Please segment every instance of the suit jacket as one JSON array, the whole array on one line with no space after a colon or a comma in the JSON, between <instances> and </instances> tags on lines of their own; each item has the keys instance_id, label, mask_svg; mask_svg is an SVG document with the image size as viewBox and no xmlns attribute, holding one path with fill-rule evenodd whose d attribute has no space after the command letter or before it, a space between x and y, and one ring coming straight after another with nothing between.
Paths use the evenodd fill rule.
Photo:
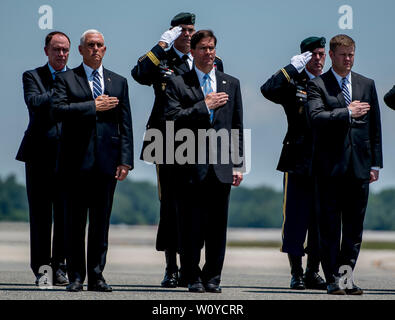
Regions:
<instances>
[{"instance_id":1,"label":"suit jacket","mask_svg":"<svg viewBox=\"0 0 395 320\"><path fill-rule=\"evenodd\" d=\"M395 110L395 86L393 86L393 88L384 96L384 100L388 107L389 107Z\"/></svg>"},{"instance_id":2,"label":"suit jacket","mask_svg":"<svg viewBox=\"0 0 395 320\"><path fill-rule=\"evenodd\" d=\"M190 71L190 70L185 61L182 60L175 51L173 47L166 51L161 46L157 45L152 48L150 52L139 58L137 65L131 70L132 77L139 83L143 85L153 86L155 95L155 99L153 107L146 126L147 130L151 128L159 129L163 133L165 133L165 118L164 113L165 95L165 91L168 80L172 77L183 74ZM215 65L218 70L223 71L223 67L222 60L216 57L215 61ZM142 149L140 158L143 160L143 154L145 147L150 143L145 141Z\"/></svg>"},{"instance_id":3,"label":"suit jacket","mask_svg":"<svg viewBox=\"0 0 395 320\"><path fill-rule=\"evenodd\" d=\"M23 85L24 97L29 113L29 123L16 156L17 160L25 162L37 162L45 165L48 164L54 167L56 160L61 124L55 121L50 114L50 99L53 93L53 81L51 72L47 63L46 65L23 73Z\"/></svg>"},{"instance_id":4,"label":"suit jacket","mask_svg":"<svg viewBox=\"0 0 395 320\"><path fill-rule=\"evenodd\" d=\"M352 94L352 101L356 100L369 103L371 108L367 114L358 118L350 118L348 110L340 87L333 73L329 71L312 80L308 84L308 109L313 127L314 143L314 150L313 169L318 175L335 176L344 175L349 168L351 172L357 179L369 179L371 167L383 167L380 113L377 95L374 81L356 73L351 72Z\"/></svg>"},{"instance_id":5,"label":"suit jacket","mask_svg":"<svg viewBox=\"0 0 395 320\"><path fill-rule=\"evenodd\" d=\"M206 106L203 93L195 70L189 72L184 74L170 79L168 85L166 92L167 101L165 107L165 112L166 120L174 121L175 125L176 135L179 129L188 128L194 133L195 154L194 163L180 164L176 163L176 168L180 174L179 176L192 182L197 181L202 181L207 174L209 166L208 162L209 152L215 147L212 143L208 144L206 139L206 146L198 140L198 133L199 129L213 129L217 132L224 128L229 141L231 137L231 129L238 129L237 135L233 135L234 149L237 154L243 157L243 113L241 93L239 80L217 70L216 72L217 92L226 92L229 96L228 102L222 107L215 109L213 122L211 124L209 113ZM222 146L222 141L218 141L217 148L217 164L212 164L217 177L222 183L233 183L233 167L242 167L243 163L233 163L231 153L231 143L227 146ZM198 155L205 146L206 163L198 164ZM230 160L228 163L221 162L222 151L226 152L225 158Z\"/></svg>"},{"instance_id":6,"label":"suit jacket","mask_svg":"<svg viewBox=\"0 0 395 320\"><path fill-rule=\"evenodd\" d=\"M104 94L119 98L119 103L114 109L96 113L96 107L83 65L58 75L55 84L55 89L52 99L52 111L55 119L62 121L62 128L58 166L59 172L68 174L89 170L93 168L104 174L114 176L118 165L127 165L133 168L133 144L132 123L127 80L116 73L103 68L104 86Z\"/></svg>"},{"instance_id":7,"label":"suit jacket","mask_svg":"<svg viewBox=\"0 0 395 320\"><path fill-rule=\"evenodd\" d=\"M291 63L280 70L269 79L261 87L261 92L266 99L283 106L287 119L288 125L288 129L283 141L283 146L277 168L280 171L301 174L311 174L312 148L312 137L311 130L308 124L306 108L307 97L306 90L309 77L304 69L300 74Z\"/></svg>"}]
</instances>

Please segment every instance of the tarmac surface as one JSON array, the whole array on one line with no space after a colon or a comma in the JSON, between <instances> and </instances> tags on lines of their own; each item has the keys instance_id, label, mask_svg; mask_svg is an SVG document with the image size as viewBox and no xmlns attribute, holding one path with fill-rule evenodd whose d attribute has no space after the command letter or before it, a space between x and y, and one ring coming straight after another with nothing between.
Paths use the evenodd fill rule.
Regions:
<instances>
[{"instance_id":1,"label":"tarmac surface","mask_svg":"<svg viewBox=\"0 0 395 320\"><path fill-rule=\"evenodd\" d=\"M104 277L113 288L113 293L88 292L85 285L83 292L75 293L66 292L64 287L55 287L43 290L34 284L34 278L29 266L29 236L28 223L0 223L0 300L93 300L97 301L106 300L152 300L156 303L177 300L221 301L231 303L232 300L385 300L395 300L395 250L361 250L354 276L356 283L365 290L363 296L328 296L325 291L310 290L296 291L289 288L290 276L287 255L280 252L278 248L228 247L221 282L222 294L205 293L201 294L187 292L186 288L167 289L160 287L164 269L164 253L155 251L156 227L111 226L109 249ZM234 243L251 240L278 242L281 238L281 230L271 229L229 229L228 241ZM364 240L395 241L395 232L365 232Z\"/></svg>"}]
</instances>

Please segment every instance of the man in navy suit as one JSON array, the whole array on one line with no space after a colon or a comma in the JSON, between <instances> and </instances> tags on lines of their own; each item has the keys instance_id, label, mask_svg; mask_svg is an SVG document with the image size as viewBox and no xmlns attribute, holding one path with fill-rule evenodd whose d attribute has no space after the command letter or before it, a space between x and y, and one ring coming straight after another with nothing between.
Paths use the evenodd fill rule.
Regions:
<instances>
[{"instance_id":1,"label":"man in navy suit","mask_svg":"<svg viewBox=\"0 0 395 320\"><path fill-rule=\"evenodd\" d=\"M194 69L179 76L170 78L166 92L167 102L165 106L166 120L174 121L177 136L183 132L192 133L192 137L185 142L190 148L186 149L186 160L183 156L184 152L177 152L183 146L177 145L173 175L175 180L178 222L180 238L180 255L183 272L187 280L189 292L206 292L221 293L220 283L225 254L227 221L230 190L232 185L238 186L243 179L242 168L243 163L239 157L243 155L243 139L242 100L239 80L214 68L217 40L211 30L200 30L193 35L191 41L191 52L194 58ZM222 133L221 139L205 137L200 141L199 134L209 131L215 135ZM199 266L201 249L205 245L205 264L202 271Z\"/></svg>"},{"instance_id":2,"label":"man in navy suit","mask_svg":"<svg viewBox=\"0 0 395 320\"><path fill-rule=\"evenodd\" d=\"M127 79L102 67L102 60L106 51L103 35L96 30L88 30L81 36L79 50L84 62L78 67L59 75L55 84L55 92L52 98L52 110L55 118L62 121L62 129L58 165L58 170L61 176L65 200L66 232L66 258L70 283L66 290L74 292L81 291L87 272L88 276L88 290L109 292L113 289L106 283L102 274L105 266L108 247L108 235L113 198L117 180L122 181L133 168L133 148L132 125ZM85 264L85 231L89 209L89 220L87 266Z\"/></svg>"},{"instance_id":3,"label":"man in navy suit","mask_svg":"<svg viewBox=\"0 0 395 320\"><path fill-rule=\"evenodd\" d=\"M332 61L332 66L330 70L309 82L307 91L308 99L308 111L313 131L314 149L312 168L317 180L317 198L319 210L318 214L320 237L321 261L327 284L327 294L345 295L362 295L364 291L353 282L348 284L347 288L342 288L339 281L341 266L347 266L354 270L361 246L364 220L369 192L369 184L379 179L379 169L383 167L380 112L375 85L374 81L352 71L355 51L355 41L346 35L337 35L331 39L329 55Z\"/></svg>"},{"instance_id":4,"label":"man in navy suit","mask_svg":"<svg viewBox=\"0 0 395 320\"><path fill-rule=\"evenodd\" d=\"M26 186L29 205L30 235L31 267L36 277L37 286L43 274L39 267L48 265L52 267L54 278L49 280L56 285L65 285L69 282L66 277L65 269L64 229L63 206L61 201L58 180L55 171L61 125L52 119L50 113L50 99L54 93L53 85L56 73L66 72L70 46L70 41L67 35L62 32L54 31L46 35L44 51L48 58L48 62L43 66L23 73L23 81L24 98L29 112L29 124L15 159L25 162L26 176ZM51 238L52 220L53 224L52 255L51 254Z\"/></svg>"}]
</instances>

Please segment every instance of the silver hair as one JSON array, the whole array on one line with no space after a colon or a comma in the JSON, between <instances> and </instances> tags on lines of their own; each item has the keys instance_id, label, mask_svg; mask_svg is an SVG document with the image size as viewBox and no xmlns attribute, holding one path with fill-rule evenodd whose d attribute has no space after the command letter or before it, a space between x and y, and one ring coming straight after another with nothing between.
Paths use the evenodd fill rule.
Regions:
<instances>
[{"instance_id":1,"label":"silver hair","mask_svg":"<svg viewBox=\"0 0 395 320\"><path fill-rule=\"evenodd\" d=\"M81 35L80 40L80 45L84 45L86 36L88 34L100 34L103 38L104 41L104 37L102 33L95 29L90 29L86 31Z\"/></svg>"}]
</instances>

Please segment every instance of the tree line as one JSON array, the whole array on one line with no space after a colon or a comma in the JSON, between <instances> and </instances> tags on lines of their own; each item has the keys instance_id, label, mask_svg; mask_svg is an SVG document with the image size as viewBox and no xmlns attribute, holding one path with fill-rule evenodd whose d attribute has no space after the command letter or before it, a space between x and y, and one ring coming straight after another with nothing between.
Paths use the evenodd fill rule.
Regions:
<instances>
[{"instance_id":1,"label":"tree line","mask_svg":"<svg viewBox=\"0 0 395 320\"><path fill-rule=\"evenodd\" d=\"M282 192L266 186L252 188L244 187L232 188L229 212L229 227L276 228L282 228L282 207L283 197ZM157 225L159 218L159 204L157 188L152 182L127 180L117 184L111 221L114 224L149 225ZM17 182L15 175L10 175L5 178L0 178L0 221L29 221L28 206L25 186ZM370 195L365 221L365 229L376 230L395 230L395 188L390 188Z\"/></svg>"}]
</instances>

